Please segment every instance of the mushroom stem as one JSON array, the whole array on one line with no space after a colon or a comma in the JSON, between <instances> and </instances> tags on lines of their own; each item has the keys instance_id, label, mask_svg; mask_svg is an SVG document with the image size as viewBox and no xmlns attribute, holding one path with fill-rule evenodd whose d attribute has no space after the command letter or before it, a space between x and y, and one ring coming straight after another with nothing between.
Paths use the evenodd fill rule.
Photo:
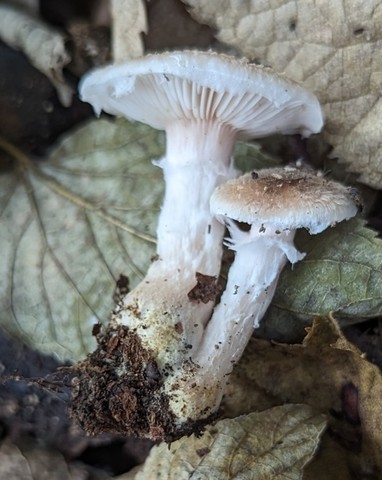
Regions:
<instances>
[{"instance_id":1,"label":"mushroom stem","mask_svg":"<svg viewBox=\"0 0 382 480\"><path fill-rule=\"evenodd\" d=\"M179 375L186 380L182 387L188 394L184 396L173 394L172 409L179 417L192 418L198 415L200 411L208 410L210 414L219 408L225 385L234 365L240 358L254 330L259 324L273 297L279 276L287 260L293 264L305 257L293 245L295 230L287 230L280 232L270 225L254 225L246 232L239 229L233 221L227 219L226 222L231 235L227 242L230 248L236 252L234 260L230 268L226 287L219 304L215 308L212 316L206 327L200 347L192 356L192 362L197 368L185 365L188 375ZM179 379L174 384L178 385Z\"/></svg>"},{"instance_id":2,"label":"mushroom stem","mask_svg":"<svg viewBox=\"0 0 382 480\"><path fill-rule=\"evenodd\" d=\"M189 349L197 349L203 335L204 327L211 315L214 304L214 296L201 300L190 299L188 293L196 286L196 273L216 278L220 271L224 225L217 221L210 212L209 200L216 187L234 176L235 172L231 156L236 134L234 130L217 121L193 120L171 123L167 128L167 150L165 158L155 163L163 168L166 187L164 201L158 221L157 234L157 258L151 265L144 280L126 296L116 310L116 321L134 330L140 337L144 346L157 356L158 366L173 365L189 354Z\"/></svg>"},{"instance_id":3,"label":"mushroom stem","mask_svg":"<svg viewBox=\"0 0 382 480\"><path fill-rule=\"evenodd\" d=\"M209 204L210 197L217 186L234 176L234 171L231 158L235 136L233 129L215 121L200 121L176 121L166 128L167 140L166 157L156 164L162 167L166 186L165 196L158 221L157 234L157 253L166 271L182 270L182 274L189 275L195 284L195 272L200 271L208 275L219 275L222 249L218 247L224 235L224 226L214 218L210 211Z\"/></svg>"},{"instance_id":4,"label":"mushroom stem","mask_svg":"<svg viewBox=\"0 0 382 480\"><path fill-rule=\"evenodd\" d=\"M231 220L228 224L231 237L227 242L229 248L235 251L235 258L230 268L225 290L206 328L205 340L202 345L195 360L211 367L211 371L216 370L220 378L231 372L233 364L240 358L249 339L263 317L273 297L279 276L287 260L294 264L305 256L296 249L293 243L296 230L287 230L280 232L270 225L253 225L248 232L241 231Z\"/></svg>"}]
</instances>

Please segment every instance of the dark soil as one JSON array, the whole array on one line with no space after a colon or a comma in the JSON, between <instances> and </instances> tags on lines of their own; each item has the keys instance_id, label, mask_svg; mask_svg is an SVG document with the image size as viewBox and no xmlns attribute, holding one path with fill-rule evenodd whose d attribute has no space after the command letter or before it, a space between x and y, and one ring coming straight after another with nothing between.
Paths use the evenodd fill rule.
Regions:
<instances>
[{"instance_id":1,"label":"dark soil","mask_svg":"<svg viewBox=\"0 0 382 480\"><path fill-rule=\"evenodd\" d=\"M67 373L67 365L62 365L53 357L37 353L21 343L10 338L5 333L0 333L0 434L2 438L9 437L16 443L30 440L46 448L59 450L68 461L81 461L87 464L101 468L112 474L122 473L143 462L152 446L152 442L119 435L101 435L97 437L90 437L74 422L69 418L68 409L70 394L70 382L72 375ZM61 374L56 372L62 366Z\"/></svg>"},{"instance_id":2,"label":"dark soil","mask_svg":"<svg viewBox=\"0 0 382 480\"><path fill-rule=\"evenodd\" d=\"M173 418L168 409L168 400L161 390L162 378L155 361L142 346L139 336L120 325L109 325L105 333L99 333L97 337L99 347L87 359L75 366L75 376L73 380L72 401L71 411L73 416L87 433L92 436L107 432L130 435L136 437L148 437L154 440L163 440L172 429Z\"/></svg>"}]
</instances>

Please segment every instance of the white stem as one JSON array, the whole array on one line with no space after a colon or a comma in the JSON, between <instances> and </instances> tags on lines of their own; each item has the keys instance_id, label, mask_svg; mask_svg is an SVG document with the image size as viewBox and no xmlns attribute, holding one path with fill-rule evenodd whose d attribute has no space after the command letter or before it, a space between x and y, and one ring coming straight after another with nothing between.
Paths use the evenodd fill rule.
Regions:
<instances>
[{"instance_id":1,"label":"white stem","mask_svg":"<svg viewBox=\"0 0 382 480\"><path fill-rule=\"evenodd\" d=\"M184 418L197 416L199 411L207 411L211 413L218 408L223 394L225 385L234 365L240 358L253 332L254 328L258 326L270 303L276 287L279 275L288 258L293 264L304 257L293 245L295 231L287 231L276 233L274 228L266 226L253 226L249 232L243 232L236 227L232 221L227 224L231 233L230 248L236 251L235 258L230 268L226 288L206 327L200 349L192 355L192 364L199 368L185 366L188 375L178 375L183 382L180 390L186 392L183 402L181 394L177 395L173 387L172 392L172 408L178 416ZM176 378L175 385L180 383Z\"/></svg>"},{"instance_id":2,"label":"white stem","mask_svg":"<svg viewBox=\"0 0 382 480\"><path fill-rule=\"evenodd\" d=\"M190 351L198 347L203 335L204 327L210 316L213 308L213 300L206 303L191 301L188 297L188 293L196 284L195 274L199 272L205 275L217 276L220 272L224 226L214 219L210 212L209 201L211 194L218 185L234 176L231 156L236 134L232 129L223 125L206 121L184 121L169 125L167 129L167 156L158 163L163 169L166 185L164 201L158 221L157 234L158 239L157 248L158 259L151 265L144 280L124 298L123 311L117 312L116 320L136 330L146 346L158 359L160 366L181 361L184 356L189 357Z\"/></svg>"},{"instance_id":3,"label":"white stem","mask_svg":"<svg viewBox=\"0 0 382 480\"><path fill-rule=\"evenodd\" d=\"M167 129L167 149L166 156L159 164L163 169L166 186L165 196L157 228L157 252L168 270L175 270L182 267L190 269L193 276L197 270L209 275L217 275L220 270L222 249L216 247L221 243L225 228L210 214L209 201L212 193L216 187L234 176L234 172L231 159L235 133L232 129L221 124L207 121L189 122L184 121L170 124Z\"/></svg>"},{"instance_id":4,"label":"white stem","mask_svg":"<svg viewBox=\"0 0 382 480\"><path fill-rule=\"evenodd\" d=\"M226 287L219 303L216 307L206 330L203 343L195 362L210 365L214 369L222 370L222 375L230 373L233 365L241 356L254 328L258 327L273 297L279 276L288 258L293 264L305 256L297 251L293 243L295 232L289 230L278 233L270 226L252 226L250 232L242 232L231 224L229 228L231 233L230 248L236 251L234 262L230 268Z\"/></svg>"}]
</instances>

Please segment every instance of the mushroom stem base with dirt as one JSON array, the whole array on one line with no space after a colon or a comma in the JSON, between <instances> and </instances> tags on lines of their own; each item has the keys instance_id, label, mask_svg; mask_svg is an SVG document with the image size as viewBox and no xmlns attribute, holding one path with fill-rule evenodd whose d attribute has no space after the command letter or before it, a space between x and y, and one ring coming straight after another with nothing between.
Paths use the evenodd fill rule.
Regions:
<instances>
[{"instance_id":1,"label":"mushroom stem base with dirt","mask_svg":"<svg viewBox=\"0 0 382 480\"><path fill-rule=\"evenodd\" d=\"M122 325L113 320L104 334L98 334L99 348L83 364L73 397L73 412L88 433L108 431L171 441L183 435L194 433L216 416L228 377L234 365L240 357L249 339L269 305L280 273L287 259L294 262L303 257L293 246L294 232L284 231L272 239L271 228L253 226L251 232L242 232L232 222L230 226L232 247L237 253L230 271L226 289L210 320L203 330L203 339L195 345L178 344L178 338L183 333L169 324L167 332L162 325L163 338L156 337L158 345L162 341L166 343L167 355L172 361L167 363L159 362L165 355L144 346L144 335L151 337L156 334L151 331L155 319L147 318L147 324L143 330ZM153 304L160 305L161 292L153 300ZM182 308L176 313L181 316ZM253 262L248 261L252 256Z\"/></svg>"},{"instance_id":2,"label":"mushroom stem base with dirt","mask_svg":"<svg viewBox=\"0 0 382 480\"><path fill-rule=\"evenodd\" d=\"M220 272L224 226L214 218L209 209L209 200L216 187L237 174L232 165L231 154L236 135L235 130L218 122L193 121L179 121L167 126L166 157L155 163L162 168L166 185L165 197L158 220L157 235L157 255L143 280L116 305L108 329L97 337L99 347L82 365L78 372L78 381L74 391L72 412L86 431L93 434L106 431L170 441L180 436L194 432L211 417L195 411L192 418L177 417L170 404L182 392L173 390L176 372L189 372L188 362L201 343L205 327L211 315L218 290L216 278Z\"/></svg>"},{"instance_id":3,"label":"mushroom stem base with dirt","mask_svg":"<svg viewBox=\"0 0 382 480\"><path fill-rule=\"evenodd\" d=\"M204 425L213 420L213 416L194 421L186 421L181 426L169 407L169 399L162 387L167 378L161 373L153 356L143 348L138 336L126 327L111 321L106 331L97 334L98 348L82 362L72 367L75 377L72 384L72 395L71 414L88 435L98 435L104 433L109 433L155 440L163 440L169 443L184 435L201 432Z\"/></svg>"},{"instance_id":4,"label":"mushroom stem base with dirt","mask_svg":"<svg viewBox=\"0 0 382 480\"><path fill-rule=\"evenodd\" d=\"M215 308L212 317L206 326L201 344L197 350L192 352L192 362L187 362L175 374L172 383L166 382L171 411L176 414L177 419L200 418L200 412L207 416L217 411L221 402L226 383L235 363L239 360L251 336L263 317L273 297L279 276L288 259L292 264L305 257L293 245L295 231L288 230L275 233L275 228L270 225L252 225L251 231L242 231L230 220L228 226L231 236L229 243L230 248L236 252L234 261L230 268L226 286L219 303Z\"/></svg>"},{"instance_id":5,"label":"mushroom stem base with dirt","mask_svg":"<svg viewBox=\"0 0 382 480\"><path fill-rule=\"evenodd\" d=\"M220 272L224 226L214 218L209 209L209 199L217 186L236 175L231 156L236 134L234 130L217 122L191 120L170 124L166 130L167 136L166 157L155 163L163 169L166 187L164 200L158 220L157 233L157 256L141 283L128 294L116 308L113 318L116 322L126 326L140 337L143 344L155 357L160 369L176 364L184 358L188 358L190 349L196 349L202 338L205 325L210 318L218 290L213 288L216 278ZM209 295L190 296L189 294L197 284L197 274L211 279L207 286Z\"/></svg>"},{"instance_id":6,"label":"mushroom stem base with dirt","mask_svg":"<svg viewBox=\"0 0 382 480\"><path fill-rule=\"evenodd\" d=\"M304 256L293 245L294 231L302 226L315 234L340 221L351 218L358 211L358 201L352 190L308 171L286 168L282 169L268 169L229 181L217 188L211 198L211 210L227 223L231 233L230 245L237 253L229 273L227 287L209 321L205 321L203 303L186 293L180 285L183 271L167 272L163 263L163 271L153 265L146 280L117 305L106 333L98 335L99 348L76 368L78 375L73 391L73 413L88 433L112 432L171 441L181 436L196 432L216 415L230 373L271 301L279 275L287 259L293 264ZM252 224L249 232L242 232L232 220ZM166 285L167 274L172 274L170 283Z\"/></svg>"}]
</instances>

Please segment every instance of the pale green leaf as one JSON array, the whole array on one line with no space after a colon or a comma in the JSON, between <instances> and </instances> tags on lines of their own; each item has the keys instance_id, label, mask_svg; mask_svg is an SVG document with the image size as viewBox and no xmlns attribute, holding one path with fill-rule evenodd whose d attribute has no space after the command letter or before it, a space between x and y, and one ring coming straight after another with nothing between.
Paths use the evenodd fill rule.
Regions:
<instances>
[{"instance_id":1,"label":"pale green leaf","mask_svg":"<svg viewBox=\"0 0 382 480\"><path fill-rule=\"evenodd\" d=\"M299 250L307 253L306 258L292 267L288 265L281 275L275 296L262 327L268 336L285 340L291 340L303 334L303 327L315 316L321 316L331 312L345 324L354 323L370 318L380 316L382 311L382 240L358 218L347 222L343 222L319 235L310 235L303 230L296 236L296 243Z\"/></svg>"},{"instance_id":2,"label":"pale green leaf","mask_svg":"<svg viewBox=\"0 0 382 480\"><path fill-rule=\"evenodd\" d=\"M13 336L17 337L44 352L55 353L62 357L77 360L93 349L95 343L91 335L92 325L95 321L107 321L113 305L112 297L116 281L120 274L128 275L132 287L143 277L154 252L155 225L163 188L161 170L151 164L151 159L162 155L164 148L164 135L144 125L118 121L98 120L90 123L62 141L46 161L34 162L14 152L17 167L11 172L0 176L1 222L0 234L2 249L0 300L1 307L0 326Z\"/></svg>"},{"instance_id":3,"label":"pale green leaf","mask_svg":"<svg viewBox=\"0 0 382 480\"><path fill-rule=\"evenodd\" d=\"M171 444L170 449L165 443L153 448L141 471L135 476L135 480L185 480L191 478L197 480L227 480L236 479L245 480L249 479L264 480L296 480L301 478L303 468L313 456L326 423L324 417L316 414L314 410L304 405L285 405L261 412L248 414L234 419L223 420L208 428L201 437L185 437Z\"/></svg>"}]
</instances>

